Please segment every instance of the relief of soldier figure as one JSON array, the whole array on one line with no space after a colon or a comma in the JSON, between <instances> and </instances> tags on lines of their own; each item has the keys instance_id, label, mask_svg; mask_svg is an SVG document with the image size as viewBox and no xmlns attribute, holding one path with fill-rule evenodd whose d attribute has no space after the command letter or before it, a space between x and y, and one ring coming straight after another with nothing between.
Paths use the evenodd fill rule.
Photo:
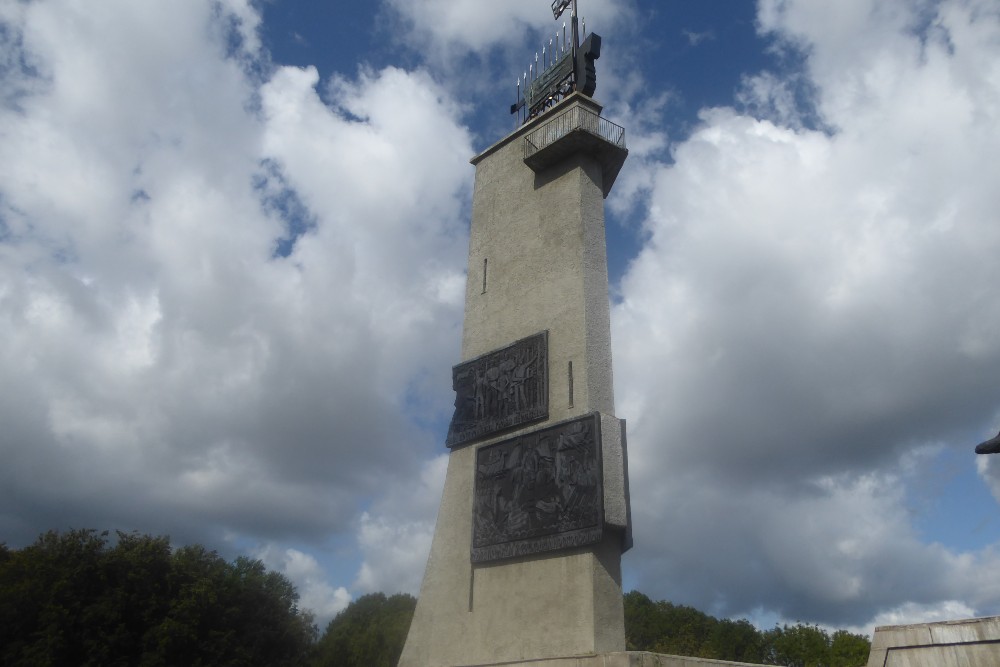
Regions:
<instances>
[{"instance_id":1,"label":"relief of soldier figure","mask_svg":"<svg viewBox=\"0 0 1000 667\"><path fill-rule=\"evenodd\" d=\"M517 438L511 442L485 448L479 452L477 466L474 546L478 547L515 540L528 539L596 525L600 522L600 482L598 452L591 419L584 419Z\"/></svg>"},{"instance_id":2,"label":"relief of soldier figure","mask_svg":"<svg viewBox=\"0 0 1000 667\"><path fill-rule=\"evenodd\" d=\"M540 334L457 366L453 372L453 386L456 392L454 415L449 429L448 446L460 444L502 429L547 416L547 385L546 381L547 363L544 334Z\"/></svg>"}]
</instances>

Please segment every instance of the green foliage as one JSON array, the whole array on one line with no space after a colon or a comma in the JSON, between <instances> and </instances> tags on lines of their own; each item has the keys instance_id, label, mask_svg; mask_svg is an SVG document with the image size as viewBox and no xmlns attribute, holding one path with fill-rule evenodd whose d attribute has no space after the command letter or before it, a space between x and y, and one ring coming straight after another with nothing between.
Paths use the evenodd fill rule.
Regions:
<instances>
[{"instance_id":1,"label":"green foliage","mask_svg":"<svg viewBox=\"0 0 1000 667\"><path fill-rule=\"evenodd\" d=\"M762 633L746 620L720 620L692 608L661 601L655 602L639 592L634 591L625 595L625 622L627 649L667 654L792 667L861 667L867 663L871 643L866 637L839 630L831 636L819 627L800 624L777 627Z\"/></svg>"},{"instance_id":2,"label":"green foliage","mask_svg":"<svg viewBox=\"0 0 1000 667\"><path fill-rule=\"evenodd\" d=\"M331 621L317 646L312 667L395 667L401 653L416 605L416 599L410 595L399 594L388 597L381 593L364 595L353 602Z\"/></svg>"},{"instance_id":3,"label":"green foliage","mask_svg":"<svg viewBox=\"0 0 1000 667\"><path fill-rule=\"evenodd\" d=\"M768 645L771 649L772 664L780 664L789 667L829 667L829 650L830 638L826 632L815 626L798 624L794 626L786 625L780 628L776 627L764 634Z\"/></svg>"},{"instance_id":4,"label":"green foliage","mask_svg":"<svg viewBox=\"0 0 1000 667\"><path fill-rule=\"evenodd\" d=\"M866 637L839 630L830 635L819 627L800 624L793 626L776 627L764 633L770 664L778 664L790 667L858 667L867 664L870 651L870 642Z\"/></svg>"},{"instance_id":5,"label":"green foliage","mask_svg":"<svg viewBox=\"0 0 1000 667\"><path fill-rule=\"evenodd\" d=\"M81 530L64 533L48 532L23 550L12 550L0 542L0 666L202 667L302 666L319 667L396 667L416 605L413 596L373 594L355 600L330 623L317 643L311 617L297 608L298 594L285 576L267 571L261 562L241 557L230 563L199 545L171 549L168 538L119 532L111 544L107 532ZM819 627L800 624L759 632L747 620L720 620L692 608L658 601L634 591L625 595L625 624L628 649L790 667L862 667L871 647L866 637L839 630L830 635Z\"/></svg>"},{"instance_id":6,"label":"green foliage","mask_svg":"<svg viewBox=\"0 0 1000 667\"><path fill-rule=\"evenodd\" d=\"M830 647L830 667L851 667L863 665L867 663L871 649L871 643L867 637L842 630L838 630L832 635Z\"/></svg>"},{"instance_id":7,"label":"green foliage","mask_svg":"<svg viewBox=\"0 0 1000 667\"><path fill-rule=\"evenodd\" d=\"M50 531L22 550L0 549L0 665L142 666L151 667L174 665L206 666L303 665L315 635L310 616L298 611L295 588L282 575L267 571L259 561L241 558L231 563L197 545L172 551L167 538L119 532L112 546L105 531L79 530L61 534Z\"/></svg>"},{"instance_id":8,"label":"green foliage","mask_svg":"<svg viewBox=\"0 0 1000 667\"><path fill-rule=\"evenodd\" d=\"M764 653L760 633L747 621L718 620L691 607L676 605L664 601L654 602L641 593L634 591L625 595L625 622L627 647L631 650L641 650L667 654L747 662L762 662Z\"/></svg>"}]
</instances>

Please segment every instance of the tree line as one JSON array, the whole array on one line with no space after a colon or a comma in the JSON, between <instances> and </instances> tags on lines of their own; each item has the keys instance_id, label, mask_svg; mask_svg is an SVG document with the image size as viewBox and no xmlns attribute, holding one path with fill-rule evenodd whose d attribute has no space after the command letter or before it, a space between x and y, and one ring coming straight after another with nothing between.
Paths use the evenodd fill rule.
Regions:
<instances>
[{"instance_id":1,"label":"tree line","mask_svg":"<svg viewBox=\"0 0 1000 667\"><path fill-rule=\"evenodd\" d=\"M777 626L761 632L747 620L717 619L693 608L664 601L653 601L642 593L634 591L624 595L627 648L632 650L770 665L783 665L789 667L863 667L867 662L871 644L866 636L838 630L831 634L815 625L802 624Z\"/></svg>"},{"instance_id":2,"label":"tree line","mask_svg":"<svg viewBox=\"0 0 1000 667\"><path fill-rule=\"evenodd\" d=\"M78 530L46 533L30 546L15 551L0 543L0 665L163 667L174 665L240 667L396 667L417 601L410 594L361 596L334 618L320 635L311 615L298 607L298 593L286 576L268 571L260 561L241 557L230 562L199 545L171 548L168 537ZM798 624L759 631L746 620L717 619L697 610L630 592L624 597L627 649L793 667L863 667L870 649L867 638L840 630L831 634L815 626Z\"/></svg>"},{"instance_id":3,"label":"tree line","mask_svg":"<svg viewBox=\"0 0 1000 667\"><path fill-rule=\"evenodd\" d=\"M199 545L172 549L167 538L118 532L112 545L107 532L76 530L64 533L48 532L28 547L14 551L0 544L0 664L12 666L189 666L301 665L301 656L312 647L315 635L311 616L297 608L298 595L293 585L281 574L267 571L262 562L241 557L231 562Z\"/></svg>"}]
</instances>

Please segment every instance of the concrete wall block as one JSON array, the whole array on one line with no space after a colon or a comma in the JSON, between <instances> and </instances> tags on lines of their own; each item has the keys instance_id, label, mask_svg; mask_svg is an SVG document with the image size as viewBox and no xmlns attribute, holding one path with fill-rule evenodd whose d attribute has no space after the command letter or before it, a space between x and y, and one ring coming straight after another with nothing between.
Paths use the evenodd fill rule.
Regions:
<instances>
[{"instance_id":1,"label":"concrete wall block","mask_svg":"<svg viewBox=\"0 0 1000 667\"><path fill-rule=\"evenodd\" d=\"M960 620L931 623L876 627L867 667L997 667L1000 663L1000 616L987 618Z\"/></svg>"}]
</instances>

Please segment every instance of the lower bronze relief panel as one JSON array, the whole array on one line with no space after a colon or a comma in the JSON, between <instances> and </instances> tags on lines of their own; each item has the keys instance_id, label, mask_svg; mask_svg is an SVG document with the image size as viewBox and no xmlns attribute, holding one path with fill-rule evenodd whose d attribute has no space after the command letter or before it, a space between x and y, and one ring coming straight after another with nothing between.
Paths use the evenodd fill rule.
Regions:
<instances>
[{"instance_id":1,"label":"lower bronze relief panel","mask_svg":"<svg viewBox=\"0 0 1000 667\"><path fill-rule=\"evenodd\" d=\"M598 412L518 436L479 449L476 458L473 523L472 562L481 563L582 546L599 542L603 534L603 490L600 423Z\"/></svg>"}]
</instances>

